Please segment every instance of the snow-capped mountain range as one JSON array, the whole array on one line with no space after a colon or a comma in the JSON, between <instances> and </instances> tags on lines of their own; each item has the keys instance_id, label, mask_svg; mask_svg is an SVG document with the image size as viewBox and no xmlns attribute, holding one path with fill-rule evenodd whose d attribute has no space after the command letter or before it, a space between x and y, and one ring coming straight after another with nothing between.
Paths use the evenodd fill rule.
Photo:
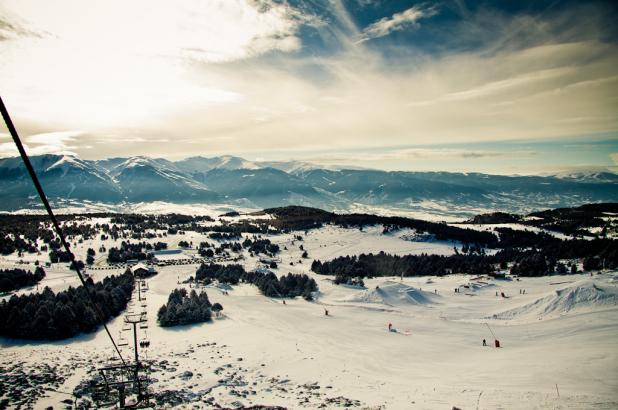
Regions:
<instances>
[{"instance_id":1,"label":"snow-capped mountain range","mask_svg":"<svg viewBox=\"0 0 618 410\"><path fill-rule=\"evenodd\" d=\"M495 209L520 212L564 206L575 206L592 202L618 202L618 175L609 171L597 170L586 172L539 176L505 176L476 173L428 172L394 172L360 169L325 169L306 162L254 162L232 156L210 157L195 157L174 161L144 157L114 158L102 160L83 160L74 156L60 155L43 155L30 158L49 198L55 201L81 201L113 204L158 201L174 203L221 203L257 208L295 204L340 210L373 207L408 210L426 206L447 209ZM0 210L13 210L39 206L39 200L20 158L0 158Z\"/></svg>"}]
</instances>

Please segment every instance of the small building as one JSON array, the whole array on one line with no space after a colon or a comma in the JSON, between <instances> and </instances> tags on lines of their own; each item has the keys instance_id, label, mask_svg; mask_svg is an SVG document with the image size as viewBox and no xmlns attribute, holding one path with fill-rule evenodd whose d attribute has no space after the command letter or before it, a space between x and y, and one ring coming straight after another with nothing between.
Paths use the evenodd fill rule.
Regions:
<instances>
[{"instance_id":1,"label":"small building","mask_svg":"<svg viewBox=\"0 0 618 410\"><path fill-rule=\"evenodd\" d=\"M158 273L157 272L154 268L155 267L145 265L141 263L139 263L131 267L131 271L134 276L135 277L140 278L144 278L152 276Z\"/></svg>"},{"instance_id":2,"label":"small building","mask_svg":"<svg viewBox=\"0 0 618 410\"><path fill-rule=\"evenodd\" d=\"M281 258L277 257L270 257L262 256L264 257L260 257L259 261L264 264L269 265L273 262L277 263L281 263Z\"/></svg>"}]
</instances>

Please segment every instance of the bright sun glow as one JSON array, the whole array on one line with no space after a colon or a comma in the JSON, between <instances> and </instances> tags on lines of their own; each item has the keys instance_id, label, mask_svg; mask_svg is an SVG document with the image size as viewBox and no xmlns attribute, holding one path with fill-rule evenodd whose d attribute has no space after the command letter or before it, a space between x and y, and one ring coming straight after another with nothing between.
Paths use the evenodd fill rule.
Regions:
<instances>
[{"instance_id":1,"label":"bright sun glow","mask_svg":"<svg viewBox=\"0 0 618 410\"><path fill-rule=\"evenodd\" d=\"M417 4L394 12L379 7L380 2L281 2L272 0L138 1L3 0L0 4L0 55L0 84L3 96L25 136L50 132L80 131L70 150L84 157L98 158L129 153L181 157L195 154L210 155L225 153L282 159L291 155L316 157L326 150L336 150L322 160L335 156L346 162L362 159L370 166L410 169L419 157L398 155L400 163L374 159L373 149L425 149L424 145L576 138L591 136L612 137L617 129L618 47L598 30L609 23L602 9L580 5L569 8L540 8L541 12L510 15L494 10L471 10L446 4ZM129 142L136 141L175 141L174 147ZM370 12L376 18L362 24L355 15ZM454 11L460 14L461 22L447 20ZM603 164L613 165L613 158L604 153ZM476 162L475 169L487 169L488 163ZM364 148L363 156L348 152ZM57 150L66 152L67 146L57 145ZM46 143L44 151L52 150L53 144ZM439 41L440 47L427 47Z\"/></svg>"}]
</instances>

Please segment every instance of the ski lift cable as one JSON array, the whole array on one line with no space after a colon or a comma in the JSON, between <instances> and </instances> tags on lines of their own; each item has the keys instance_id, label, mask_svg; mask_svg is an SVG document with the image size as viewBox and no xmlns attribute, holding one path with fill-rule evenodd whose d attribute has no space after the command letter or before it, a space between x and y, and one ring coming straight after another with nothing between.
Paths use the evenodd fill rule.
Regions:
<instances>
[{"instance_id":1,"label":"ski lift cable","mask_svg":"<svg viewBox=\"0 0 618 410\"><path fill-rule=\"evenodd\" d=\"M23 145L1 96L0 97L0 110L5 123L13 139L30 176L51 220L55 230L58 235L65 250L69 255L71 264L75 269L80 281L86 290L86 293L95 309L95 311L105 330L116 352L124 365L127 365L118 347L103 318L104 317L89 288L79 267L76 262L74 254L71 251L58 222L54 214L43 189Z\"/></svg>"},{"instance_id":2,"label":"ski lift cable","mask_svg":"<svg viewBox=\"0 0 618 410\"><path fill-rule=\"evenodd\" d=\"M485 323L485 324L491 333L495 340L496 338L497 340L497 338L494 333L492 329L491 328L488 323Z\"/></svg>"}]
</instances>

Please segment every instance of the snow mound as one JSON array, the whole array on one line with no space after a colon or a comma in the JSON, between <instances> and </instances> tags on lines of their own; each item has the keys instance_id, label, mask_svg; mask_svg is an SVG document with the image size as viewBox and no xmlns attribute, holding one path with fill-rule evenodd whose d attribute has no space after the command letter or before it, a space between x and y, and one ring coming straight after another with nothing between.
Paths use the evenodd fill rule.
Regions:
<instances>
[{"instance_id":1,"label":"snow mound","mask_svg":"<svg viewBox=\"0 0 618 410\"><path fill-rule=\"evenodd\" d=\"M440 297L432 292L424 291L398 282L387 281L380 284L373 289L369 289L354 295L345 299L344 302L381 304L390 306L429 305L436 303Z\"/></svg>"},{"instance_id":2,"label":"snow mound","mask_svg":"<svg viewBox=\"0 0 618 410\"><path fill-rule=\"evenodd\" d=\"M499 290L499 288L496 284L487 282L469 282L467 283L458 285L459 292L470 295L474 295L488 293L492 293Z\"/></svg>"},{"instance_id":3,"label":"snow mound","mask_svg":"<svg viewBox=\"0 0 618 410\"><path fill-rule=\"evenodd\" d=\"M528 304L496 314L493 318L506 320L522 318L538 317L540 319L547 317L549 318L567 314L574 314L613 308L618 306L618 287L611 285L601 287L591 281L587 281L583 283L555 291L551 294Z\"/></svg>"},{"instance_id":4,"label":"snow mound","mask_svg":"<svg viewBox=\"0 0 618 410\"><path fill-rule=\"evenodd\" d=\"M223 282L217 282L215 286L216 287L219 289L229 291L229 290L233 290L233 288L230 284Z\"/></svg>"},{"instance_id":5,"label":"snow mound","mask_svg":"<svg viewBox=\"0 0 618 410\"><path fill-rule=\"evenodd\" d=\"M486 290L493 290L498 287L493 283L481 282L471 282L466 286L468 286L467 291L474 291L476 292Z\"/></svg>"}]
</instances>

